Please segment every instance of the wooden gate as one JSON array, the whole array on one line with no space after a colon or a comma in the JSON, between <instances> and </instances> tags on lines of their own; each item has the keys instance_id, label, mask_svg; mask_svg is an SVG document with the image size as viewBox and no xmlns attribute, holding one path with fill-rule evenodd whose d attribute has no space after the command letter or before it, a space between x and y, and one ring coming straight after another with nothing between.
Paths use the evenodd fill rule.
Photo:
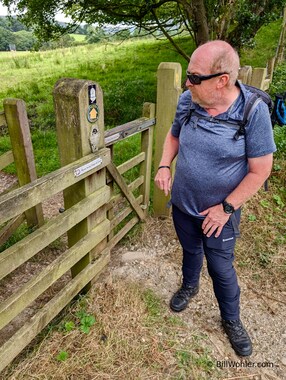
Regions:
<instances>
[{"instance_id":1,"label":"wooden gate","mask_svg":"<svg viewBox=\"0 0 286 380\"><path fill-rule=\"evenodd\" d=\"M54 91L55 109L57 117L57 132L62 167L54 172L1 196L0 201L0 219L2 224L15 218L61 191L64 195L65 211L45 223L39 228L0 254L0 280L9 281L10 276L15 274L20 267L35 259L37 254L67 232L68 240L68 248L28 281L19 285L17 291L5 298L0 305L0 330L4 331L14 319L27 309L41 295L67 273L72 273L64 287L60 290L33 315L26 320L0 348L0 373L79 292L88 289L92 280L98 276L110 260L110 251L137 222L145 218L149 202L154 116L154 104L144 104L143 117L134 121L104 132L103 105L103 98L100 86L95 82L71 79L62 79L56 85ZM117 166L113 162L113 144L139 133L141 137L141 147L139 153ZM139 166L137 178L128 183L124 177L124 173Z\"/></svg>"}]
</instances>

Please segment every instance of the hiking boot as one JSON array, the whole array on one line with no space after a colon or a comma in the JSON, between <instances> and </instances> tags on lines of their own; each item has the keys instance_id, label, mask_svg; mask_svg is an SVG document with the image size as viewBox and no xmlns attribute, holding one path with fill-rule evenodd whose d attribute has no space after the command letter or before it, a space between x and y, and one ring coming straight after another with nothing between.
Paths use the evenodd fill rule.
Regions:
<instances>
[{"instance_id":1,"label":"hiking boot","mask_svg":"<svg viewBox=\"0 0 286 380\"><path fill-rule=\"evenodd\" d=\"M234 320L230 321L222 320L222 324L226 333L235 352L240 356L247 356L251 355L252 351L252 344L249 336L245 329L240 320Z\"/></svg>"},{"instance_id":2,"label":"hiking boot","mask_svg":"<svg viewBox=\"0 0 286 380\"><path fill-rule=\"evenodd\" d=\"M183 284L181 288L174 294L170 302L170 308L174 311L178 312L182 311L187 307L190 300L193 297L197 294L199 290L199 286L192 287L192 286L185 285Z\"/></svg>"}]
</instances>

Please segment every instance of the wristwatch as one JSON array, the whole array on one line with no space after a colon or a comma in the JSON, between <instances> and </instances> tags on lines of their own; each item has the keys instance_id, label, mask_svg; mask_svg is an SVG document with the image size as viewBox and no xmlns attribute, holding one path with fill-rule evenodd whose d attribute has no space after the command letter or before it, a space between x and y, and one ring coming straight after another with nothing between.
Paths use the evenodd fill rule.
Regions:
<instances>
[{"instance_id":1,"label":"wristwatch","mask_svg":"<svg viewBox=\"0 0 286 380\"><path fill-rule=\"evenodd\" d=\"M222 203L223 207L225 213L230 214L232 214L236 211L235 210L232 204L228 203L225 199Z\"/></svg>"}]
</instances>

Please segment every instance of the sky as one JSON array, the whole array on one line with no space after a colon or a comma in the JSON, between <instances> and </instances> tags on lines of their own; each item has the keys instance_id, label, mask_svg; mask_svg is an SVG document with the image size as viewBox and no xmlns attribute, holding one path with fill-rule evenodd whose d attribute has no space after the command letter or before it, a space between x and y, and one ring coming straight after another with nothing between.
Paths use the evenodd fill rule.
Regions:
<instances>
[{"instance_id":1,"label":"sky","mask_svg":"<svg viewBox=\"0 0 286 380\"><path fill-rule=\"evenodd\" d=\"M0 16L6 16L7 14L7 8L5 7L1 4L0 5Z\"/></svg>"},{"instance_id":2,"label":"sky","mask_svg":"<svg viewBox=\"0 0 286 380\"><path fill-rule=\"evenodd\" d=\"M4 7L1 3L0 5L0 16L7 16L8 12L7 11L7 7ZM58 21L67 22L68 22L68 19L63 16L62 14L58 14L56 18Z\"/></svg>"}]
</instances>

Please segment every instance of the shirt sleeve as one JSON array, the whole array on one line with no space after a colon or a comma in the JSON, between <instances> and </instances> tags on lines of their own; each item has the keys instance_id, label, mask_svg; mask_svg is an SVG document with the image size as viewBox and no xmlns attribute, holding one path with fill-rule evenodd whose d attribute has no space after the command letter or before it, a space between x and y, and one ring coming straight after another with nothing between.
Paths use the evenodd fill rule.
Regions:
<instances>
[{"instance_id":1,"label":"shirt sleeve","mask_svg":"<svg viewBox=\"0 0 286 380\"><path fill-rule=\"evenodd\" d=\"M268 106L262 101L260 101L251 116L247 126L246 127L246 153L248 158L254 158L266 155L272 153L276 151L276 146L274 140L273 130L270 116Z\"/></svg>"},{"instance_id":2,"label":"shirt sleeve","mask_svg":"<svg viewBox=\"0 0 286 380\"><path fill-rule=\"evenodd\" d=\"M174 137L179 137L181 128L184 123L187 119L190 112L191 102L191 94L189 90L187 90L180 96L176 111L175 118L172 125L171 132Z\"/></svg>"}]
</instances>

